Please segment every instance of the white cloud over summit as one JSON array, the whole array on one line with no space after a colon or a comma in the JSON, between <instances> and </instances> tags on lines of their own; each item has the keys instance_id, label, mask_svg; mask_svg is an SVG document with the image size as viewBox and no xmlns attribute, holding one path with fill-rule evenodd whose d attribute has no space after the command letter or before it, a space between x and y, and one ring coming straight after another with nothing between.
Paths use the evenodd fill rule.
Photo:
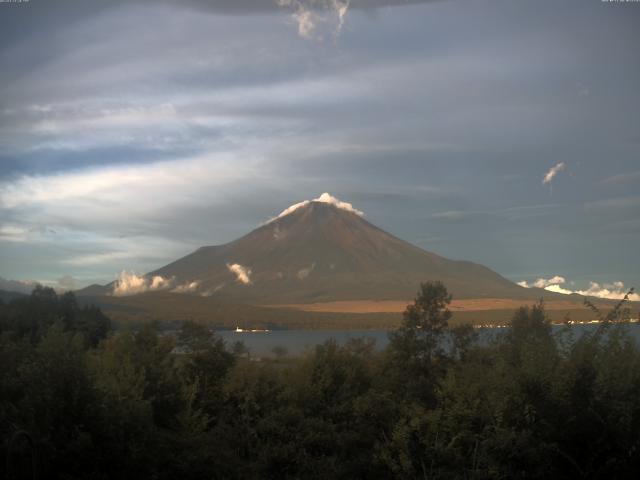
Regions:
<instances>
[{"instance_id":1,"label":"white cloud over summit","mask_svg":"<svg viewBox=\"0 0 640 480\"><path fill-rule=\"evenodd\" d=\"M312 202L317 202L330 204L338 208L355 214L359 216L364 216L363 212L353 207L353 205L347 202L344 202L326 192L312 200L307 200L291 205L284 210L276 217L271 219L267 223L290 214L299 209L308 205Z\"/></svg>"}]
</instances>

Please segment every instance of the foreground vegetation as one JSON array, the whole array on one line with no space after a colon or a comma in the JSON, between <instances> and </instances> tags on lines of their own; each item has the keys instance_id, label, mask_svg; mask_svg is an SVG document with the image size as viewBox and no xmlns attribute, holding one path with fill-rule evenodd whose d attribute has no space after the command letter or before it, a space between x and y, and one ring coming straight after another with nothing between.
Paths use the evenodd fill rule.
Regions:
<instances>
[{"instance_id":1,"label":"foreground vegetation","mask_svg":"<svg viewBox=\"0 0 640 480\"><path fill-rule=\"evenodd\" d=\"M474 329L468 326L448 327L450 297L441 283L423 283L414 304L407 307L401 327L391 334L389 347L380 352L367 340L353 340L342 347L330 340L302 359L251 362L241 345L229 346L202 325L187 321L175 338L161 335L150 324L138 331L111 331L108 318L95 308L80 308L71 294L57 296L51 289L37 288L30 297L0 306L0 470L5 476L28 477L36 467L41 478L152 478L156 479L251 478L634 478L640 468L640 350L621 325L626 317L623 307L614 309L594 333L575 338L570 327L554 337L542 304L514 312L511 329L489 344L479 344Z\"/></svg>"}]
</instances>

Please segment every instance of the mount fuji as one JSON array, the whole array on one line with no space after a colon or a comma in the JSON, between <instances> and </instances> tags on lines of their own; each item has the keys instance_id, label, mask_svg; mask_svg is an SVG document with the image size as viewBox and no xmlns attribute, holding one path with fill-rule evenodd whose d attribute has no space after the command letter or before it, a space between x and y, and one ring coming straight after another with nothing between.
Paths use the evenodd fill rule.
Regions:
<instances>
[{"instance_id":1,"label":"mount fuji","mask_svg":"<svg viewBox=\"0 0 640 480\"><path fill-rule=\"evenodd\" d=\"M406 300L413 297L421 281L442 280L456 299L486 298L531 299L556 295L539 289L529 289L519 286L483 265L467 261L451 260L427 251L398 238L368 222L360 210L325 193L318 198L293 205L274 218L242 237L224 245L202 247L190 254L141 277L123 277L110 285L87 287L84 294L123 296L157 290L223 299L235 302L265 305L272 304L295 304L355 300Z\"/></svg>"}]
</instances>

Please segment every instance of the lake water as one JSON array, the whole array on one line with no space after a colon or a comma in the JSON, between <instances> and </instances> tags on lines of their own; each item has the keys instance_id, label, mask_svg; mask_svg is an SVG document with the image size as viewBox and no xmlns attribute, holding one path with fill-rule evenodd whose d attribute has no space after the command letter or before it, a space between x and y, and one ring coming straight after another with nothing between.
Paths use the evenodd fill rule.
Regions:
<instances>
[{"instance_id":1,"label":"lake water","mask_svg":"<svg viewBox=\"0 0 640 480\"><path fill-rule=\"evenodd\" d=\"M344 344L351 338L373 338L376 342L376 348L383 349L389 342L388 331L384 330L276 330L265 332L237 332L230 330L221 330L216 332L230 345L237 341L242 341L254 357L266 357L273 356L272 349L276 347L284 347L287 351L289 356L298 356L331 338L335 339L338 344ZM486 327L477 330L481 340L487 340L506 331L506 328ZM595 331L597 324L574 324L572 328L576 337L586 332ZM625 325L634 339L640 344L640 323L632 323ZM555 325L551 327L554 332L559 331L563 326Z\"/></svg>"}]
</instances>

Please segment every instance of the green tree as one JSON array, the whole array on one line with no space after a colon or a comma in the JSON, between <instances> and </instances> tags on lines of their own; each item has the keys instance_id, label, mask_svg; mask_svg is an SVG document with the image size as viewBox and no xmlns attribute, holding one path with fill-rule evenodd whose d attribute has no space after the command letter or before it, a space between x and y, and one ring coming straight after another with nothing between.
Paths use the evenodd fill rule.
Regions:
<instances>
[{"instance_id":1,"label":"green tree","mask_svg":"<svg viewBox=\"0 0 640 480\"><path fill-rule=\"evenodd\" d=\"M472 346L478 341L478 334L473 326L469 324L461 324L450 329L451 337L451 346L452 356L459 359L464 360Z\"/></svg>"},{"instance_id":2,"label":"green tree","mask_svg":"<svg viewBox=\"0 0 640 480\"><path fill-rule=\"evenodd\" d=\"M275 356L277 360L281 360L285 357L287 356L288 352L287 348L283 346L277 345L271 349L271 351Z\"/></svg>"},{"instance_id":3,"label":"green tree","mask_svg":"<svg viewBox=\"0 0 640 480\"><path fill-rule=\"evenodd\" d=\"M225 377L229 370L235 363L235 356L227 350L223 339L204 325L187 320L183 325L178 335L177 343L186 353L182 355L181 367L188 383L196 383L198 387L198 393L195 397L195 406L202 409L210 418L215 419L222 400L222 389Z\"/></svg>"},{"instance_id":4,"label":"green tree","mask_svg":"<svg viewBox=\"0 0 640 480\"><path fill-rule=\"evenodd\" d=\"M233 353L236 357L238 357L249 356L249 352L250 353L248 348L243 341L239 340L238 340L233 343L231 349Z\"/></svg>"},{"instance_id":5,"label":"green tree","mask_svg":"<svg viewBox=\"0 0 640 480\"><path fill-rule=\"evenodd\" d=\"M401 395L412 397L431 404L435 401L437 383L444 373L445 357L443 341L451 314L448 308L452 298L442 282L423 282L413 304L409 305L405 310L401 327L390 335L390 342L388 350L388 364L392 371L389 378L396 381L392 388Z\"/></svg>"}]
</instances>

